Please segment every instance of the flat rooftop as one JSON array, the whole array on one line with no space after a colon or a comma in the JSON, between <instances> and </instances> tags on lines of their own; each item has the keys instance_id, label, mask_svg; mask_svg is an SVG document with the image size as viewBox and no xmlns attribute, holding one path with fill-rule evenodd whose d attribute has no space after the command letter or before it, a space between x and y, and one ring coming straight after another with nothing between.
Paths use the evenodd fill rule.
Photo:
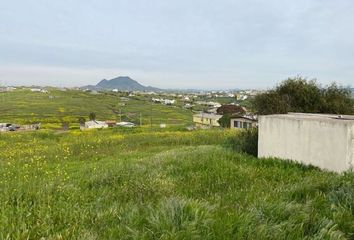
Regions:
<instances>
[{"instance_id":1,"label":"flat rooftop","mask_svg":"<svg viewBox=\"0 0 354 240\"><path fill-rule=\"evenodd\" d=\"M354 124L354 115L348 115L328 114L324 114L304 113L290 113L286 114L281 114L265 115L260 117L279 118L287 119L300 120L320 121L323 122L332 122L350 124Z\"/></svg>"}]
</instances>

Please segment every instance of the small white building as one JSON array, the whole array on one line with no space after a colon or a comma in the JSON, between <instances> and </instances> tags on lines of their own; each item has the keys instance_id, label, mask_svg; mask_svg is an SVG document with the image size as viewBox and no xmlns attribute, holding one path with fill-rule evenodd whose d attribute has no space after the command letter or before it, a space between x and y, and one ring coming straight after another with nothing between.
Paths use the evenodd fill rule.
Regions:
<instances>
[{"instance_id":1,"label":"small white building","mask_svg":"<svg viewBox=\"0 0 354 240\"><path fill-rule=\"evenodd\" d=\"M173 100L168 99L164 99L163 102L165 105L171 105L175 104L175 100L171 99Z\"/></svg>"},{"instance_id":2,"label":"small white building","mask_svg":"<svg viewBox=\"0 0 354 240\"><path fill-rule=\"evenodd\" d=\"M119 122L115 124L117 125L115 126L126 127L135 127L135 124L131 122Z\"/></svg>"},{"instance_id":3,"label":"small white building","mask_svg":"<svg viewBox=\"0 0 354 240\"><path fill-rule=\"evenodd\" d=\"M108 128L108 124L106 122L102 121L90 120L92 121L89 121L85 122L84 127L84 129L95 129Z\"/></svg>"},{"instance_id":4,"label":"small white building","mask_svg":"<svg viewBox=\"0 0 354 240\"><path fill-rule=\"evenodd\" d=\"M236 128L237 129L243 129L256 128L257 126L257 119L253 116L249 116L245 115L243 116L239 116L231 117L230 120L230 128L232 129Z\"/></svg>"},{"instance_id":5,"label":"small white building","mask_svg":"<svg viewBox=\"0 0 354 240\"><path fill-rule=\"evenodd\" d=\"M349 170L354 170L354 116L342 115L344 116L319 114L288 113L290 114L279 114L275 115L259 116L258 121L259 134L258 147L258 157L275 157L283 159L295 160L304 164L310 164L330 171L341 172Z\"/></svg>"},{"instance_id":6,"label":"small white building","mask_svg":"<svg viewBox=\"0 0 354 240\"><path fill-rule=\"evenodd\" d=\"M41 89L39 88L31 88L31 90L30 88L31 92L41 92Z\"/></svg>"},{"instance_id":7,"label":"small white building","mask_svg":"<svg viewBox=\"0 0 354 240\"><path fill-rule=\"evenodd\" d=\"M32 92L36 92L47 93L49 92L45 89L37 88L31 88L30 91Z\"/></svg>"},{"instance_id":8,"label":"small white building","mask_svg":"<svg viewBox=\"0 0 354 240\"><path fill-rule=\"evenodd\" d=\"M222 116L222 115L213 114L205 113L201 112L203 113L195 114L193 116L193 121L196 127L207 128L216 127L220 127L220 125L218 121Z\"/></svg>"}]
</instances>

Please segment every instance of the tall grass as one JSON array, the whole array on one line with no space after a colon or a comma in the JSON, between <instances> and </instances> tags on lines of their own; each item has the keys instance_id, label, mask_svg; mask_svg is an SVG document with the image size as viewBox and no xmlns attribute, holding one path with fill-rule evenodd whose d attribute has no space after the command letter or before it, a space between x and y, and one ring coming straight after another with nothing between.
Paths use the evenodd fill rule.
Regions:
<instances>
[{"instance_id":1,"label":"tall grass","mask_svg":"<svg viewBox=\"0 0 354 240\"><path fill-rule=\"evenodd\" d=\"M34 133L0 134L0 239L208 239L354 239L354 175L350 173L340 175L285 161L257 159L249 155L237 153L222 146L226 139L234 135L234 131L196 131L192 132L167 130L154 131L149 129L117 130L60 133L41 131Z\"/></svg>"}]
</instances>

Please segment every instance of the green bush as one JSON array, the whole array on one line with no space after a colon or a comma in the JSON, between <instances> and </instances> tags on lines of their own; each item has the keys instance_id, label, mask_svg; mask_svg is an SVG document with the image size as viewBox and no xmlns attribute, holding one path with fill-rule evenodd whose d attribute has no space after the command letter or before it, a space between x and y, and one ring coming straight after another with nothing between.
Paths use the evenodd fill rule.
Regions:
<instances>
[{"instance_id":1,"label":"green bush","mask_svg":"<svg viewBox=\"0 0 354 240\"><path fill-rule=\"evenodd\" d=\"M252 129L242 130L237 134L234 136L228 138L227 141L227 145L231 147L234 150L238 152L245 153L252 155L257 157L258 151L258 129L256 128L250 128Z\"/></svg>"},{"instance_id":2,"label":"green bush","mask_svg":"<svg viewBox=\"0 0 354 240\"><path fill-rule=\"evenodd\" d=\"M299 77L290 78L282 82L272 90L257 95L253 101L253 108L259 115L263 115L292 112L317 113L344 114L353 114L354 108L354 103L352 96L351 89L337 85L336 83L332 83L331 85L323 87L314 80L309 80Z\"/></svg>"},{"instance_id":3,"label":"green bush","mask_svg":"<svg viewBox=\"0 0 354 240\"><path fill-rule=\"evenodd\" d=\"M221 127L226 128L230 128L230 123L231 117L230 119L230 114L225 114L218 120L218 124L219 123Z\"/></svg>"}]
</instances>

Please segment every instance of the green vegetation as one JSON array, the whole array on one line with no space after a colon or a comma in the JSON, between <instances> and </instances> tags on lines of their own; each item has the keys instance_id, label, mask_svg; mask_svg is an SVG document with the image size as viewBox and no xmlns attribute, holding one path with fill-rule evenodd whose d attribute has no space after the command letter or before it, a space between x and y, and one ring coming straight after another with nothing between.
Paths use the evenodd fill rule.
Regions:
<instances>
[{"instance_id":1,"label":"green vegetation","mask_svg":"<svg viewBox=\"0 0 354 240\"><path fill-rule=\"evenodd\" d=\"M33 92L27 89L21 89L10 92L0 93L0 122L8 122L21 124L36 123L40 122L44 128L50 128L54 129L61 128L63 122L69 123L71 128L79 126L79 117L89 119L90 113L95 113L97 120L114 120L131 121L140 125L140 117L143 125L157 125L163 123L170 125L184 125L192 123L192 115L191 111L175 106L169 106L158 104L151 104L151 96L139 96L129 97L124 93L106 93L94 94L77 90L72 90L62 91L54 89L49 89L49 93Z\"/></svg>"},{"instance_id":2,"label":"green vegetation","mask_svg":"<svg viewBox=\"0 0 354 240\"><path fill-rule=\"evenodd\" d=\"M290 78L288 80L284 81L274 89L262 94L257 95L253 101L253 108L257 113L262 115L278 113L296 112L315 113L349 114L354 114L354 100L352 97L351 89L338 86L334 83L327 87L322 87L313 80L309 81L300 77Z\"/></svg>"},{"instance_id":3,"label":"green vegetation","mask_svg":"<svg viewBox=\"0 0 354 240\"><path fill-rule=\"evenodd\" d=\"M228 139L239 132L221 130L195 131L189 132L185 131L136 128L132 129L115 129L84 131L71 131L63 133L43 131L28 133L5 133L0 135L0 239L224 239L354 239L354 175L350 173L341 175L275 159L266 160L235 152L229 148L223 147Z\"/></svg>"},{"instance_id":4,"label":"green vegetation","mask_svg":"<svg viewBox=\"0 0 354 240\"><path fill-rule=\"evenodd\" d=\"M258 128L249 128L251 129L246 129L241 131L237 134L233 135L226 140L226 145L230 147L237 152L250 154L256 157L258 156Z\"/></svg>"},{"instance_id":5,"label":"green vegetation","mask_svg":"<svg viewBox=\"0 0 354 240\"><path fill-rule=\"evenodd\" d=\"M231 114L225 114L218 120L218 124L219 123L221 127L226 128L230 128Z\"/></svg>"}]
</instances>

